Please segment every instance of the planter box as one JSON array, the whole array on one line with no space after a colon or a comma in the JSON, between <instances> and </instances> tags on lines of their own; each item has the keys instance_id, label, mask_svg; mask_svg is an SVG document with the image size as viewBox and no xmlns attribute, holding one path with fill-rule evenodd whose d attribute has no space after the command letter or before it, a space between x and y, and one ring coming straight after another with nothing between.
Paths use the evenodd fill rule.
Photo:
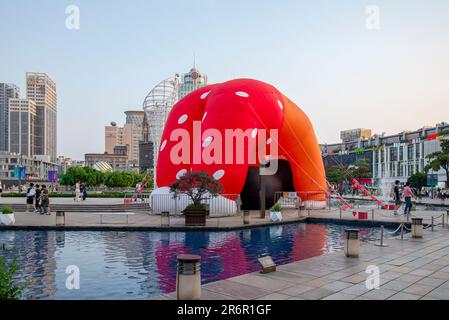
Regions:
<instances>
[{"instance_id":1,"label":"planter box","mask_svg":"<svg viewBox=\"0 0 449 320\"><path fill-rule=\"evenodd\" d=\"M208 213L208 210L204 209L185 209L183 212L185 216L185 225L188 226L205 226L206 224L206 217Z\"/></svg>"},{"instance_id":2,"label":"planter box","mask_svg":"<svg viewBox=\"0 0 449 320\"><path fill-rule=\"evenodd\" d=\"M0 220L1 224L6 225L11 225L15 223L15 219L14 214L1 214L0 212Z\"/></svg>"},{"instance_id":3,"label":"planter box","mask_svg":"<svg viewBox=\"0 0 449 320\"><path fill-rule=\"evenodd\" d=\"M276 212L272 211L270 213L270 220L273 222L278 222L282 221L282 213L277 211Z\"/></svg>"}]
</instances>

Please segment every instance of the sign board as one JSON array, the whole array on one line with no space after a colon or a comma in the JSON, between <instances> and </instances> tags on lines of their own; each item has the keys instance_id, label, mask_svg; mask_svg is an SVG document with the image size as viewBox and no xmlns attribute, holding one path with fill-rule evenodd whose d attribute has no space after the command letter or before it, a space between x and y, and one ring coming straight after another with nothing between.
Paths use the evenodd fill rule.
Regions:
<instances>
[{"instance_id":1,"label":"sign board","mask_svg":"<svg viewBox=\"0 0 449 320\"><path fill-rule=\"evenodd\" d=\"M433 187L438 185L438 174L428 174L427 177L427 185Z\"/></svg>"},{"instance_id":2,"label":"sign board","mask_svg":"<svg viewBox=\"0 0 449 320\"><path fill-rule=\"evenodd\" d=\"M261 267L261 273L267 273L276 271L276 265L270 256L264 256L266 257L262 257L258 258L258 262L260 263Z\"/></svg>"}]
</instances>

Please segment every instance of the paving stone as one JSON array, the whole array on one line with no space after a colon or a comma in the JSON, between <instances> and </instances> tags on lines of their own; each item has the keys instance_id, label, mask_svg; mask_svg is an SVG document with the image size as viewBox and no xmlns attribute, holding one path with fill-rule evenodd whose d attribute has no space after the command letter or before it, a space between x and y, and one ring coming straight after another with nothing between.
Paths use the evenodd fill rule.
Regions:
<instances>
[{"instance_id":1,"label":"paving stone","mask_svg":"<svg viewBox=\"0 0 449 320\"><path fill-rule=\"evenodd\" d=\"M382 289L387 289L391 290L400 291L410 286L411 284L408 282L406 282L398 280L393 280L381 286Z\"/></svg>"},{"instance_id":2,"label":"paving stone","mask_svg":"<svg viewBox=\"0 0 449 320\"><path fill-rule=\"evenodd\" d=\"M361 274L357 274L355 275L354 275L341 279L341 281L347 282L355 284L362 283L360 282L366 281L367 275L365 276L359 275Z\"/></svg>"},{"instance_id":3,"label":"paving stone","mask_svg":"<svg viewBox=\"0 0 449 320\"><path fill-rule=\"evenodd\" d=\"M419 300L421 297L422 296L406 293L401 292L394 295L387 299L388 300Z\"/></svg>"},{"instance_id":4,"label":"paving stone","mask_svg":"<svg viewBox=\"0 0 449 320\"><path fill-rule=\"evenodd\" d=\"M435 271L423 269L417 269L410 272L410 275L427 276L430 275L435 272Z\"/></svg>"},{"instance_id":5,"label":"paving stone","mask_svg":"<svg viewBox=\"0 0 449 320\"><path fill-rule=\"evenodd\" d=\"M273 293L259 298L256 300L286 300L292 297L290 296L278 293Z\"/></svg>"},{"instance_id":6,"label":"paving stone","mask_svg":"<svg viewBox=\"0 0 449 320\"><path fill-rule=\"evenodd\" d=\"M448 300L449 298L449 289L443 288L437 288L427 294L426 296L430 297L444 300Z\"/></svg>"},{"instance_id":7,"label":"paving stone","mask_svg":"<svg viewBox=\"0 0 449 320\"><path fill-rule=\"evenodd\" d=\"M297 296L305 292L315 289L315 287L313 287L302 285L296 285L291 287L278 291L278 293L285 294L291 296Z\"/></svg>"},{"instance_id":8,"label":"paving stone","mask_svg":"<svg viewBox=\"0 0 449 320\"><path fill-rule=\"evenodd\" d=\"M334 279L330 279L325 277L320 277L322 278L317 278L313 280L307 281L303 283L304 285L314 287L322 287L327 284L335 281Z\"/></svg>"},{"instance_id":9,"label":"paving stone","mask_svg":"<svg viewBox=\"0 0 449 320\"><path fill-rule=\"evenodd\" d=\"M411 283L414 283L422 279L424 277L422 276L412 275L406 274L408 275L404 275L396 279L398 280Z\"/></svg>"},{"instance_id":10,"label":"paving stone","mask_svg":"<svg viewBox=\"0 0 449 320\"><path fill-rule=\"evenodd\" d=\"M401 291L403 292L417 295L422 296L426 295L428 293L434 289L434 287L420 284L414 284Z\"/></svg>"},{"instance_id":11,"label":"paving stone","mask_svg":"<svg viewBox=\"0 0 449 320\"><path fill-rule=\"evenodd\" d=\"M238 283L233 281L224 280L202 286L206 289L214 292L219 293L243 300L252 300L269 294L272 292L255 287Z\"/></svg>"},{"instance_id":12,"label":"paving stone","mask_svg":"<svg viewBox=\"0 0 449 320\"><path fill-rule=\"evenodd\" d=\"M297 296L304 298L308 300L317 300L322 299L335 293L335 291L333 291L321 288L316 288L301 294Z\"/></svg>"},{"instance_id":13,"label":"paving stone","mask_svg":"<svg viewBox=\"0 0 449 320\"><path fill-rule=\"evenodd\" d=\"M434 273L430 276L433 278L448 280L449 280L449 272L443 272L439 271Z\"/></svg>"},{"instance_id":14,"label":"paving stone","mask_svg":"<svg viewBox=\"0 0 449 320\"><path fill-rule=\"evenodd\" d=\"M335 281L326 284L322 286L322 288L338 292L352 286L354 285L351 283L340 281Z\"/></svg>"},{"instance_id":15,"label":"paving stone","mask_svg":"<svg viewBox=\"0 0 449 320\"><path fill-rule=\"evenodd\" d=\"M446 282L446 280L442 279L433 278L429 277L425 277L427 278L422 279L415 284L419 284L431 286L435 288L438 287Z\"/></svg>"},{"instance_id":16,"label":"paving stone","mask_svg":"<svg viewBox=\"0 0 449 320\"><path fill-rule=\"evenodd\" d=\"M300 284L314 279L317 277L309 275L290 272L282 271L277 270L276 272L266 274L263 276L273 279L280 280L297 284Z\"/></svg>"},{"instance_id":17,"label":"paving stone","mask_svg":"<svg viewBox=\"0 0 449 320\"><path fill-rule=\"evenodd\" d=\"M347 288L341 291L343 293L359 296L369 291L370 291L366 286L364 283L362 284L357 284Z\"/></svg>"},{"instance_id":18,"label":"paving stone","mask_svg":"<svg viewBox=\"0 0 449 320\"><path fill-rule=\"evenodd\" d=\"M375 289L363 294L363 296L374 300L385 300L397 293L398 292L394 290L384 289Z\"/></svg>"},{"instance_id":19,"label":"paving stone","mask_svg":"<svg viewBox=\"0 0 449 320\"><path fill-rule=\"evenodd\" d=\"M251 274L244 275L228 279L230 281L248 285L266 290L271 291L278 291L292 286L293 284L289 282L273 279L259 275Z\"/></svg>"},{"instance_id":20,"label":"paving stone","mask_svg":"<svg viewBox=\"0 0 449 320\"><path fill-rule=\"evenodd\" d=\"M343 293L342 292L338 292L334 294L333 294L322 299L323 300L353 300L358 297L357 296Z\"/></svg>"}]
</instances>

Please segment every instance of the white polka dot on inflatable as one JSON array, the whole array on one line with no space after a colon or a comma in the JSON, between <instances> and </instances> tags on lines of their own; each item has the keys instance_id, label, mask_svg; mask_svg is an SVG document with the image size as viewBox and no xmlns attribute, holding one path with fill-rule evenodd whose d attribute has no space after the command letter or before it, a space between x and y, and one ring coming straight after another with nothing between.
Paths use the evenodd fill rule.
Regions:
<instances>
[{"instance_id":1,"label":"white polka dot on inflatable","mask_svg":"<svg viewBox=\"0 0 449 320\"><path fill-rule=\"evenodd\" d=\"M161 151L163 151L166 146L167 142L167 140L164 140L161 145L160 150Z\"/></svg>"},{"instance_id":2,"label":"white polka dot on inflatable","mask_svg":"<svg viewBox=\"0 0 449 320\"><path fill-rule=\"evenodd\" d=\"M210 91L203 93L200 97L200 99L204 100L205 99L206 99L210 92Z\"/></svg>"},{"instance_id":3,"label":"white polka dot on inflatable","mask_svg":"<svg viewBox=\"0 0 449 320\"><path fill-rule=\"evenodd\" d=\"M278 104L281 110L283 110L283 105L281 101L279 100L278 99Z\"/></svg>"},{"instance_id":4,"label":"white polka dot on inflatable","mask_svg":"<svg viewBox=\"0 0 449 320\"><path fill-rule=\"evenodd\" d=\"M254 138L257 136L258 130L256 127L252 132L251 137Z\"/></svg>"},{"instance_id":5,"label":"white polka dot on inflatable","mask_svg":"<svg viewBox=\"0 0 449 320\"><path fill-rule=\"evenodd\" d=\"M205 148L209 146L213 139L210 135L209 137L207 137L204 141L202 146L204 147L202 148Z\"/></svg>"},{"instance_id":6,"label":"white polka dot on inflatable","mask_svg":"<svg viewBox=\"0 0 449 320\"><path fill-rule=\"evenodd\" d=\"M179 171L178 172L176 175L176 179L179 179L187 173L187 170L185 169L183 169Z\"/></svg>"},{"instance_id":7,"label":"white polka dot on inflatable","mask_svg":"<svg viewBox=\"0 0 449 320\"><path fill-rule=\"evenodd\" d=\"M182 124L186 122L188 118L189 117L185 114L181 116L178 120L178 124Z\"/></svg>"},{"instance_id":8,"label":"white polka dot on inflatable","mask_svg":"<svg viewBox=\"0 0 449 320\"><path fill-rule=\"evenodd\" d=\"M245 98L249 97L249 94L245 92L241 91L237 91L239 92L235 92L236 95L241 97L245 97Z\"/></svg>"},{"instance_id":9,"label":"white polka dot on inflatable","mask_svg":"<svg viewBox=\"0 0 449 320\"><path fill-rule=\"evenodd\" d=\"M266 141L267 145L270 145L272 143L272 139L271 138L267 139L267 143Z\"/></svg>"},{"instance_id":10,"label":"white polka dot on inflatable","mask_svg":"<svg viewBox=\"0 0 449 320\"><path fill-rule=\"evenodd\" d=\"M220 170L216 171L213 175L213 177L217 180L219 180L224 176L225 172L224 170Z\"/></svg>"}]
</instances>

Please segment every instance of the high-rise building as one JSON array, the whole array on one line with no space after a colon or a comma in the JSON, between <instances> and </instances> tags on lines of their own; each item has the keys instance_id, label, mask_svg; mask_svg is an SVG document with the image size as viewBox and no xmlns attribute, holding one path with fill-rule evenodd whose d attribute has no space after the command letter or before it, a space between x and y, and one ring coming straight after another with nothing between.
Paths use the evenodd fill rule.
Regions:
<instances>
[{"instance_id":1,"label":"high-rise building","mask_svg":"<svg viewBox=\"0 0 449 320\"><path fill-rule=\"evenodd\" d=\"M0 151L8 151L8 143L9 139L8 137L9 133L8 122L9 124L8 115L9 115L8 110L8 100L11 98L19 98L19 94L20 92L19 87L13 84L4 83L0 83Z\"/></svg>"},{"instance_id":2,"label":"high-rise building","mask_svg":"<svg viewBox=\"0 0 449 320\"><path fill-rule=\"evenodd\" d=\"M190 71L182 76L182 80L179 84L179 89L178 98L181 99L183 98L190 93L198 89L207 85L207 75L205 74L200 73L199 70L194 67L190 70Z\"/></svg>"},{"instance_id":3,"label":"high-rise building","mask_svg":"<svg viewBox=\"0 0 449 320\"><path fill-rule=\"evenodd\" d=\"M144 111L125 111L126 118L126 122L123 127L118 127L115 122L111 122L111 125L105 127L105 152L108 154L116 154L117 147L126 147L129 165L132 167L138 167L139 161L139 142L144 141L147 129L144 123L145 119ZM123 155L122 150L121 153Z\"/></svg>"},{"instance_id":4,"label":"high-rise building","mask_svg":"<svg viewBox=\"0 0 449 320\"><path fill-rule=\"evenodd\" d=\"M8 151L15 153L28 156L33 156L35 153L35 133L36 111L36 105L33 100L27 99L10 98L8 105L8 126L9 130L8 141Z\"/></svg>"},{"instance_id":5,"label":"high-rise building","mask_svg":"<svg viewBox=\"0 0 449 320\"><path fill-rule=\"evenodd\" d=\"M35 147L35 154L44 155L49 155L52 161L56 161L57 153L57 101L56 86L53 80L47 75L43 73L26 73L27 91L27 99L35 101L36 105Z\"/></svg>"}]
</instances>

